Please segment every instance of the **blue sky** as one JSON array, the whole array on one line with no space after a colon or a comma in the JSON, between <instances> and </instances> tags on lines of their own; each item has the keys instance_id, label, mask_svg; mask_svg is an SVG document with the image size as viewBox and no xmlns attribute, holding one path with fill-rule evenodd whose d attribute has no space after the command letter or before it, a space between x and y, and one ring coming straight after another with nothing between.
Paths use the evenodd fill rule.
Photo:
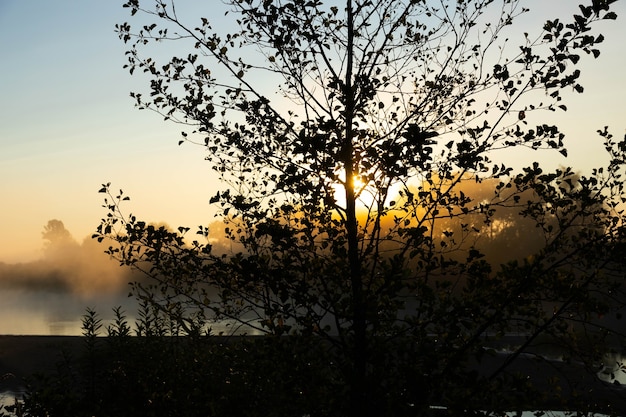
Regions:
<instances>
[{"instance_id":1,"label":"blue sky","mask_svg":"<svg viewBox=\"0 0 626 417\"><path fill-rule=\"evenodd\" d=\"M118 0L0 0L0 186L0 262L30 261L40 255L42 229L49 219L61 219L76 239L81 240L92 232L105 212L101 207L100 184L109 181L132 196L132 213L149 221L163 221L173 226L207 224L213 219L208 199L219 187L203 157L203 149L192 146L178 146L180 127L162 122L160 115L135 110L128 91L143 88L142 79L130 76L123 68L125 47L114 32L114 24L129 20L129 13ZM569 112L556 116L555 121L567 132L571 157L568 162L551 155L544 163L567 164L584 170L600 160L601 144L594 134L596 129L609 124L616 135L623 135L626 124L626 82L624 72L626 61L626 2L619 0L616 9L621 18L616 22L606 22L600 30L608 38L599 61L588 60L582 81L587 91L582 96L566 95ZM533 0L528 2L534 13L524 19L529 28L519 27L520 32L538 29L545 18L573 13L581 0ZM218 0L204 1L178 1L179 9L195 14L216 15L215 8L206 6L218 4ZM531 163L536 154L516 154Z\"/></svg>"},{"instance_id":2,"label":"blue sky","mask_svg":"<svg viewBox=\"0 0 626 417\"><path fill-rule=\"evenodd\" d=\"M217 187L210 177L210 168L203 160L202 149L191 146L177 146L180 128L164 123L157 114L135 110L128 92L142 85L123 69L125 47L114 32L114 25L128 19L128 10L121 7L122 1L71 0L49 1L0 0L0 51L2 58L0 85L0 190L2 205L0 220L0 261L28 260L38 256L43 225L51 218L62 219L75 238L81 239L92 232L105 212L100 208L102 196L96 193L101 183L110 181L117 187L124 188L139 204L133 207L150 220L195 225L210 221L208 199Z\"/></svg>"}]
</instances>

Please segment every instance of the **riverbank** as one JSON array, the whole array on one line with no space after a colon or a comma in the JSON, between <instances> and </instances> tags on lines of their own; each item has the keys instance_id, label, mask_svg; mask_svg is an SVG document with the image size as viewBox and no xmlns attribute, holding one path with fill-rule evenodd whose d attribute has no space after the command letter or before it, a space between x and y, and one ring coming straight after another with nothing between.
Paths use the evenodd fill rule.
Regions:
<instances>
[{"instance_id":1,"label":"riverbank","mask_svg":"<svg viewBox=\"0 0 626 417\"><path fill-rule=\"evenodd\" d=\"M25 379L39 373L49 373L55 370L57 365L67 358L76 358L84 347L84 339L79 336L0 336L0 392L7 391L21 391L25 386Z\"/></svg>"}]
</instances>

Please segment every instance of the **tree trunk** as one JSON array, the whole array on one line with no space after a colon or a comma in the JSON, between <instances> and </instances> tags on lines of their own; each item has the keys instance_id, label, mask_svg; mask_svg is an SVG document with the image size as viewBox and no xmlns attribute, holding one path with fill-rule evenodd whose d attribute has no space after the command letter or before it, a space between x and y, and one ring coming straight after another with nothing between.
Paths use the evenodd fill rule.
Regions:
<instances>
[{"instance_id":1,"label":"tree trunk","mask_svg":"<svg viewBox=\"0 0 626 417\"><path fill-rule=\"evenodd\" d=\"M346 104L345 113L345 134L343 152L345 171L346 214L348 241L348 252L352 298L352 312L353 316L352 325L353 334L352 371L350 377L350 414L356 417L367 416L371 409L368 405L370 387L367 381L367 359L366 312L363 291L362 273L360 261L356 209L356 195L354 186L355 164L353 153L353 140L354 136L353 125L355 106L356 91L352 82L354 27L352 1L347 0L348 33L347 60L347 67L345 77Z\"/></svg>"}]
</instances>

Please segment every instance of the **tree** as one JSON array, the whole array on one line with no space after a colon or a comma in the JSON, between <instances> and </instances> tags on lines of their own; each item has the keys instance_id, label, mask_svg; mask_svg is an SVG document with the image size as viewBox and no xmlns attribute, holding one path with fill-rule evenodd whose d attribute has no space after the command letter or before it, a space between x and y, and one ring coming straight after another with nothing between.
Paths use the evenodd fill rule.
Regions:
<instances>
[{"instance_id":1,"label":"tree","mask_svg":"<svg viewBox=\"0 0 626 417\"><path fill-rule=\"evenodd\" d=\"M150 109L186 126L180 142L198 143L207 149L207 160L228 187L210 200L221 208L227 237L242 250L231 254L212 253L212 245L186 241L183 226L176 232L148 225L120 211L123 194L113 195L108 184L102 186L109 212L94 237L116 241L109 252L152 277L154 285L135 285L136 295L153 303L191 332L207 320L238 323L248 329L277 335L296 334L326 341L337 362L336 378L345 385L348 402L336 412L351 415L415 415L440 405L452 410L497 410L527 406L541 388L505 372L539 340L558 340L590 365L599 358L589 343L589 327L605 327L590 318L620 306L619 262L612 252L622 247L624 194L620 174L624 159L625 142L615 142L606 129L601 131L611 163L587 177L567 168L545 173L536 162L518 173L495 158L499 150L522 148L567 153L559 127L540 121L543 114L568 110L562 100L567 90L583 93L578 65L588 55L597 59L603 36L591 30L599 20L616 19L611 0L593 0L569 21L548 20L536 37L525 32L518 49L504 39L515 34L513 22L526 11L521 1L447 1L347 0L340 2L293 0L230 0L228 14L239 29L222 35L214 31L211 17L185 24L172 1L155 0L151 9L131 0L123 6L154 19L134 32L129 22L116 26L120 39L131 46L127 53L129 72L142 71L150 78L149 94L131 93L138 107ZM488 262L482 242L502 232L498 227L531 223L541 244L532 256L515 256L501 265ZM487 347L514 331L523 339L490 374L475 372L490 360ZM171 42L186 45L191 51L164 62L141 54L150 44ZM471 195L468 182L492 187L488 195ZM502 388L519 384L526 396ZM211 238L208 228L201 227L198 234Z\"/></svg>"},{"instance_id":2,"label":"tree","mask_svg":"<svg viewBox=\"0 0 626 417\"><path fill-rule=\"evenodd\" d=\"M42 237L45 242L45 249L50 255L69 248L73 248L78 245L74 240L69 232L65 227L62 221L56 219L48 220L48 224L44 226L44 230L42 233Z\"/></svg>"}]
</instances>

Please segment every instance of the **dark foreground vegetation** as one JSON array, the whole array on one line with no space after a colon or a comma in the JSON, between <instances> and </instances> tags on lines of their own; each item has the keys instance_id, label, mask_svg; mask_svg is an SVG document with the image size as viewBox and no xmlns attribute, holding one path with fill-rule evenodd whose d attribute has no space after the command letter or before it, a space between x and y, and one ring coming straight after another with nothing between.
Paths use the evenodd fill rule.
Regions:
<instances>
[{"instance_id":1,"label":"dark foreground vegetation","mask_svg":"<svg viewBox=\"0 0 626 417\"><path fill-rule=\"evenodd\" d=\"M165 337L155 336L122 338L116 337L98 338L92 345L84 346L81 354L74 357L57 356L57 369L49 373L39 373L27 378L27 390L19 408L22 416L274 416L301 415L302 410L310 410L319 415L333 415L334 401L341 401L339 381L333 380L334 366L323 367L323 351L313 344L296 339L280 340L270 338L226 340L218 337Z\"/></svg>"},{"instance_id":2,"label":"dark foreground vegetation","mask_svg":"<svg viewBox=\"0 0 626 417\"><path fill-rule=\"evenodd\" d=\"M1 346L10 349L8 359L20 362L11 364L12 370L21 373L25 387L22 399L0 411L0 416L155 416L339 416L347 414L350 403L346 390L348 385L343 379L345 365L334 361L327 342L318 337L270 336L223 336L207 334L172 335L173 325L146 310L132 333L123 313L117 308L117 321L109 326L100 338L101 324L96 312L88 310L83 322L84 337L12 337ZM526 357L517 359L502 382L497 403L473 386L446 381L446 389L472 400L457 404L446 396L433 399L431 405L406 403L411 394L406 390L435 391L443 380L423 378L406 358L396 358L392 351L373 369L382 383L375 389L376 397L370 403L375 406L377 415L412 416L445 416L500 415L505 412L547 410L565 410L577 415L601 414L624 415L626 408L625 390L619 385L601 381L580 364L563 359L564 349L549 340L542 340L528 348ZM521 336L512 336L496 342L485 340L486 359L468 365L470 372L486 376L507 362L525 338ZM43 369L33 372L33 361ZM398 352L407 350L398 340Z\"/></svg>"}]
</instances>

